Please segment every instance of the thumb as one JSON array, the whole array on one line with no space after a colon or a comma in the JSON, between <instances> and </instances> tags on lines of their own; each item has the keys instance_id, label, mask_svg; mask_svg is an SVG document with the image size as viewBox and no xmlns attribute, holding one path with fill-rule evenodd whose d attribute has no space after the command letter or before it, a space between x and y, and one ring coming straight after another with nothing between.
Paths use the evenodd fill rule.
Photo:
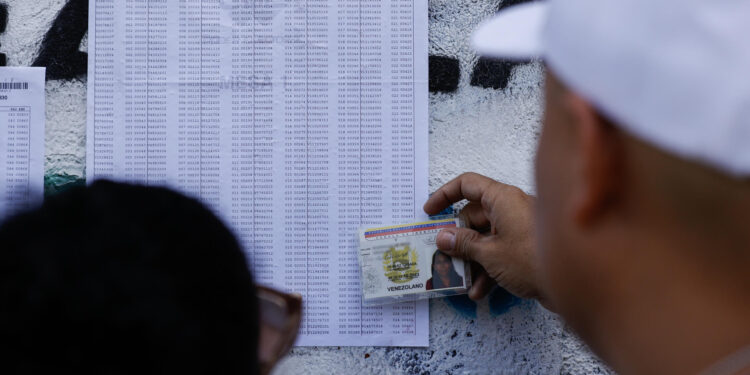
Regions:
<instances>
[{"instance_id":1,"label":"thumb","mask_svg":"<svg viewBox=\"0 0 750 375\"><path fill-rule=\"evenodd\" d=\"M468 260L476 261L480 255L484 246L484 237L478 232L474 230L466 228L450 228L441 231L437 236L436 243L439 250L450 256Z\"/></svg>"}]
</instances>

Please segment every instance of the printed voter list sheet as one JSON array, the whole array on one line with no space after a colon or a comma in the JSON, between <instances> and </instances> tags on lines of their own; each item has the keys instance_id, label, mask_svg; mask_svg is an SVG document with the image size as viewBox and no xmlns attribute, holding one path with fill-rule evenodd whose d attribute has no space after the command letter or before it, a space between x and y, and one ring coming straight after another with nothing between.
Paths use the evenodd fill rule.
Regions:
<instances>
[{"instance_id":1,"label":"printed voter list sheet","mask_svg":"<svg viewBox=\"0 0 750 375\"><path fill-rule=\"evenodd\" d=\"M89 181L104 178L170 186L205 201L234 229L245 248L257 282L304 295L304 319L297 345L428 346L428 309L425 301L363 309L357 253L357 228L424 220L421 207L427 196L428 147L427 80L427 0L161 0L94 0L90 1L87 168Z\"/></svg>"},{"instance_id":2,"label":"printed voter list sheet","mask_svg":"<svg viewBox=\"0 0 750 375\"><path fill-rule=\"evenodd\" d=\"M28 209L41 202L44 182L44 157L45 99L45 68L16 68L0 67L0 221L20 211Z\"/></svg>"}]
</instances>

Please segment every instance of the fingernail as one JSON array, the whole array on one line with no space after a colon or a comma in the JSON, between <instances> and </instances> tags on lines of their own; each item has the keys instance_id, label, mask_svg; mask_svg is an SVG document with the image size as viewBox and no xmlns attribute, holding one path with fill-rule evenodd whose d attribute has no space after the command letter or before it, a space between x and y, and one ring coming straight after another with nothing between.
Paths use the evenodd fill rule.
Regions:
<instances>
[{"instance_id":1,"label":"fingernail","mask_svg":"<svg viewBox=\"0 0 750 375\"><path fill-rule=\"evenodd\" d=\"M439 249L446 250L453 250L455 247L455 233L445 230L439 233L436 239L436 242Z\"/></svg>"}]
</instances>

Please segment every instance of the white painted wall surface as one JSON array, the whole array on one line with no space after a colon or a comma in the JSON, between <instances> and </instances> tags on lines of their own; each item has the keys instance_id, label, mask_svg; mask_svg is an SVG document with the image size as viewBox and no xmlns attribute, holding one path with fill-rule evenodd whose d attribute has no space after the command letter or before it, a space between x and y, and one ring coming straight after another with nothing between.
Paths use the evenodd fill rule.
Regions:
<instances>
[{"instance_id":1,"label":"white painted wall surface","mask_svg":"<svg viewBox=\"0 0 750 375\"><path fill-rule=\"evenodd\" d=\"M534 302L524 301L502 314L492 314L486 301L479 304L474 318L463 314L443 300L432 300L430 310L430 347L417 349L359 347L298 348L278 366L276 374L606 374L612 372L586 350L557 317ZM507 89L497 90L470 86L470 75L477 58L469 47L468 38L472 29L497 9L500 0L431 0L430 5L430 54L454 57L460 61L461 77L458 91L448 94L430 94L430 185L433 190L462 172L475 171L534 193L533 158L540 127L542 104L542 68L538 63L517 68ZM47 89L46 174L84 177L85 155L86 77L78 81L48 81ZM65 0L0 0L9 6L10 20L6 33L0 35L0 52L8 54L8 66L29 66L37 53L41 39ZM87 50L85 37L80 49Z\"/></svg>"}]
</instances>

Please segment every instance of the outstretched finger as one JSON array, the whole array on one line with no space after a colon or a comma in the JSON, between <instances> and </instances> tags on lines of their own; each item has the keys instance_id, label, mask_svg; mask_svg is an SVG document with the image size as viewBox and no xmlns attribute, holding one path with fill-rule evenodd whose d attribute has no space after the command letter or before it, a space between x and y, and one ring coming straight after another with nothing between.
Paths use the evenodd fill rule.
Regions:
<instances>
[{"instance_id":1,"label":"outstretched finger","mask_svg":"<svg viewBox=\"0 0 750 375\"><path fill-rule=\"evenodd\" d=\"M444 185L433 194L424 205L424 210L428 215L433 215L438 213L452 204L464 199L479 202L488 189L492 184L497 182L487 177L474 173L465 173Z\"/></svg>"}]
</instances>

